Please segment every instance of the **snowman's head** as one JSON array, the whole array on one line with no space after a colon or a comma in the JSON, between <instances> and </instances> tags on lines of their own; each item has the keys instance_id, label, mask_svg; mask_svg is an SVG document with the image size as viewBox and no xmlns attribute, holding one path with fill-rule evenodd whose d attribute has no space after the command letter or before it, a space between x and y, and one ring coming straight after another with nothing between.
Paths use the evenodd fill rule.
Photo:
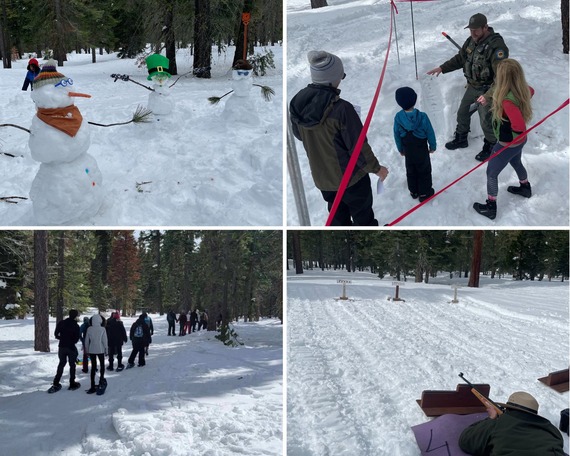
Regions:
<instances>
[{"instance_id":1,"label":"snowman's head","mask_svg":"<svg viewBox=\"0 0 570 456\"><path fill-rule=\"evenodd\" d=\"M232 77L234 80L249 79L252 77L253 72L253 68L251 64L246 60L241 59L236 61L232 68Z\"/></svg>"},{"instance_id":2,"label":"snowman's head","mask_svg":"<svg viewBox=\"0 0 570 456\"><path fill-rule=\"evenodd\" d=\"M161 87L165 85L165 83L169 80L170 76L169 74L165 73L155 73L151 78L152 81L157 85Z\"/></svg>"},{"instance_id":3,"label":"snowman's head","mask_svg":"<svg viewBox=\"0 0 570 456\"><path fill-rule=\"evenodd\" d=\"M79 93L73 91L73 80L58 72L56 68L56 61L50 60L42 66L42 70L34 80L33 89L31 93L32 99L38 108L59 108L69 106L74 104L73 97L90 97L90 95Z\"/></svg>"}]
</instances>

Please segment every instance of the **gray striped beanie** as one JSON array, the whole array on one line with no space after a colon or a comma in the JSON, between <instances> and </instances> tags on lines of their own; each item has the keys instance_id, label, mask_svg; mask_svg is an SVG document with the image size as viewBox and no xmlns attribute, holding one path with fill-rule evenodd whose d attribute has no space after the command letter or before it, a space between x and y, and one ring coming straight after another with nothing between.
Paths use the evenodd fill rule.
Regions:
<instances>
[{"instance_id":1,"label":"gray striped beanie","mask_svg":"<svg viewBox=\"0 0 570 456\"><path fill-rule=\"evenodd\" d=\"M313 83L326 85L330 84L334 85L340 82L344 76L344 69L341 59L336 55L323 51L310 51L307 55L310 66L311 78Z\"/></svg>"}]
</instances>

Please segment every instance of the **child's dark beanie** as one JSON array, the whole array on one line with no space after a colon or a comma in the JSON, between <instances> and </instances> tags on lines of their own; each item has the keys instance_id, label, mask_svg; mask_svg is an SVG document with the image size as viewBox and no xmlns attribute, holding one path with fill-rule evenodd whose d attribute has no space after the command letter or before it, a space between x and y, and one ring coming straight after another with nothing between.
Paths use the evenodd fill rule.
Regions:
<instances>
[{"instance_id":1,"label":"child's dark beanie","mask_svg":"<svg viewBox=\"0 0 570 456\"><path fill-rule=\"evenodd\" d=\"M407 110L411 108L416 104L417 98L417 94L412 88L408 87L401 87L396 90L395 95L395 99L398 104L403 110Z\"/></svg>"}]
</instances>

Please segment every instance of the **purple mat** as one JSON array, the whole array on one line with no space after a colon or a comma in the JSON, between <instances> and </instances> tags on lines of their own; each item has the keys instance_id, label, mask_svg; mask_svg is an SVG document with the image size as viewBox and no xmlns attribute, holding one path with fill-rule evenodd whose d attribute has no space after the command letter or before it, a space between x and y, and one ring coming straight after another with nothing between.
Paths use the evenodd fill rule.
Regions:
<instances>
[{"instance_id":1,"label":"purple mat","mask_svg":"<svg viewBox=\"0 0 570 456\"><path fill-rule=\"evenodd\" d=\"M460 449L458 445L459 436L464 429L473 423L488 417L487 412L465 415L446 414L427 422L412 427L417 443L421 451L421 456L469 456Z\"/></svg>"}]
</instances>

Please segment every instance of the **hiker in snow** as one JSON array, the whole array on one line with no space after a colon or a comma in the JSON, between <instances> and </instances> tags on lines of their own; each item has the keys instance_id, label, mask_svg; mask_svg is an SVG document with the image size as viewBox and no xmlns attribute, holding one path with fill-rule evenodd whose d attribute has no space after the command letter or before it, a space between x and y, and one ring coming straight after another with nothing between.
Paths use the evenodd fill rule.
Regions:
<instances>
[{"instance_id":1,"label":"hiker in snow","mask_svg":"<svg viewBox=\"0 0 570 456\"><path fill-rule=\"evenodd\" d=\"M455 56L441 65L427 72L428 75L439 75L462 69L467 81L467 87L457 112L457 124L454 139L444 145L449 150L468 147L467 136L470 130L470 118L475 111L469 108L483 94L488 100L491 96L498 63L509 56L509 51L502 37L493 28L488 26L486 16L478 12L470 18L469 23L465 28L470 28L470 37L466 40L461 49ZM484 144L482 150L475 158L480 161L484 161L490 156L491 150L496 141L493 131L489 106L478 104L477 110L484 135Z\"/></svg>"},{"instance_id":2,"label":"hiker in snow","mask_svg":"<svg viewBox=\"0 0 570 456\"><path fill-rule=\"evenodd\" d=\"M190 324L193 332L195 332L198 321L198 314L196 309L195 309L191 312L190 317Z\"/></svg>"},{"instance_id":3,"label":"hiker in snow","mask_svg":"<svg viewBox=\"0 0 570 456\"><path fill-rule=\"evenodd\" d=\"M205 310L201 313L200 318L200 323L199 325L202 329L207 330L208 322L208 315L207 310Z\"/></svg>"},{"instance_id":4,"label":"hiker in snow","mask_svg":"<svg viewBox=\"0 0 570 456\"><path fill-rule=\"evenodd\" d=\"M219 329L221 326L223 320L223 316L222 312L220 312L216 321L216 329Z\"/></svg>"},{"instance_id":5,"label":"hiker in snow","mask_svg":"<svg viewBox=\"0 0 570 456\"><path fill-rule=\"evenodd\" d=\"M463 431L459 440L459 446L464 452L474 455L488 455L497 456L506 455L529 456L545 455L564 456L563 448L564 444L562 436L556 427L546 419L538 415L539 404L533 396L526 392L516 392L511 395L506 404L500 404L507 408L504 414L498 416L495 408L489 407L487 411L490 417L473 424Z\"/></svg>"},{"instance_id":6,"label":"hiker in snow","mask_svg":"<svg viewBox=\"0 0 570 456\"><path fill-rule=\"evenodd\" d=\"M186 318L185 331L188 335L189 334L192 332L191 327L191 311L188 311L186 315Z\"/></svg>"},{"instance_id":7,"label":"hiker in snow","mask_svg":"<svg viewBox=\"0 0 570 456\"><path fill-rule=\"evenodd\" d=\"M60 381L62 377L65 365L68 361L70 370L70 382L69 389L76 389L81 385L75 381L76 363L78 352L75 344L80 340L80 330L77 321L79 313L76 309L70 309L68 318L60 321L56 326L54 333L55 338L59 340L58 349L58 354L59 362L52 386L53 392L58 391L61 387Z\"/></svg>"},{"instance_id":8,"label":"hiker in snow","mask_svg":"<svg viewBox=\"0 0 570 456\"><path fill-rule=\"evenodd\" d=\"M89 317L85 316L83 319L83 323L80 327L80 337L82 344L83 357L82 368L82 373L88 373L88 369L89 359L87 351L85 349L85 337L87 329L90 324Z\"/></svg>"},{"instance_id":9,"label":"hiker in snow","mask_svg":"<svg viewBox=\"0 0 570 456\"><path fill-rule=\"evenodd\" d=\"M395 115L393 131L397 148L401 155L405 157L405 164L408 189L413 199L419 198L420 203L434 194L432 183L432 172L430 156L436 149L436 137L428 115L414 108L417 98L416 92L411 87L402 87L397 89L395 95L396 101L402 109Z\"/></svg>"},{"instance_id":10,"label":"hiker in snow","mask_svg":"<svg viewBox=\"0 0 570 456\"><path fill-rule=\"evenodd\" d=\"M127 334L123 323L120 319L120 312L113 312L110 319L108 320L106 328L109 348L108 352L109 364L108 369L113 372L114 368L114 357L116 354L118 363L117 367L121 369L125 367L122 363L123 354L122 356L122 349L123 343L127 342Z\"/></svg>"},{"instance_id":11,"label":"hiker in snow","mask_svg":"<svg viewBox=\"0 0 570 456\"><path fill-rule=\"evenodd\" d=\"M154 329L152 320L150 316L145 312L143 312L145 322L149 328L150 333L151 337L154 333ZM148 356L148 350L150 343L150 339L147 344L145 346L145 355Z\"/></svg>"},{"instance_id":12,"label":"hiker in snow","mask_svg":"<svg viewBox=\"0 0 570 456\"><path fill-rule=\"evenodd\" d=\"M526 129L526 124L532 117L531 99L535 90L527 84L523 70L519 62L513 59L505 59L498 65L491 107L493 128L497 141L492 150L492 154L508 145L508 147L487 163L487 200L485 204L479 203L474 203L473 208L479 213L491 219L495 219L497 209L498 177L502 170L509 164L513 167L518 177L520 185L507 187L508 192L528 198L532 195L527 173L522 161L522 150L527 140L526 136L517 142L516 138ZM483 96L478 100L482 104L488 104L488 99Z\"/></svg>"},{"instance_id":13,"label":"hiker in snow","mask_svg":"<svg viewBox=\"0 0 570 456\"><path fill-rule=\"evenodd\" d=\"M337 56L324 51L310 51L307 56L309 60L312 83L295 95L290 103L290 112L293 132L296 138L302 141L308 157L314 183L331 209L343 176L363 126L361 121L353 105L340 97L339 83L346 77L341 59ZM383 181L388 173L388 169L380 165L367 141L364 141L355 169L331 224L338 226L362 225L375 226L379 224L372 209L373 198L369 173L376 174Z\"/></svg>"},{"instance_id":14,"label":"hiker in snow","mask_svg":"<svg viewBox=\"0 0 570 456\"><path fill-rule=\"evenodd\" d=\"M186 333L186 328L187 316L185 311L181 311L179 317L179 325L180 323L179 332L179 336L184 336Z\"/></svg>"},{"instance_id":15,"label":"hiker in snow","mask_svg":"<svg viewBox=\"0 0 570 456\"><path fill-rule=\"evenodd\" d=\"M168 336L174 335L172 336L176 336L175 329L175 324L178 320L177 321L176 315L172 309L167 313L168 331Z\"/></svg>"},{"instance_id":16,"label":"hiker in snow","mask_svg":"<svg viewBox=\"0 0 570 456\"><path fill-rule=\"evenodd\" d=\"M145 365L145 349L152 341L149 327L148 326L145 321L145 315L143 312L139 317L132 325L130 329L130 338L133 348L128 360L128 364L127 368L133 368L135 359L138 353L138 366L141 367Z\"/></svg>"},{"instance_id":17,"label":"hiker in snow","mask_svg":"<svg viewBox=\"0 0 570 456\"><path fill-rule=\"evenodd\" d=\"M28 85L33 92L33 81L35 77L39 75L40 71L39 64L36 58L31 58L28 63L27 67L27 71L24 82L22 87L22 91L27 91Z\"/></svg>"},{"instance_id":18,"label":"hiker in snow","mask_svg":"<svg viewBox=\"0 0 570 456\"><path fill-rule=\"evenodd\" d=\"M105 325L105 320L99 313L91 317L90 323L92 323L87 330L85 340L86 351L89 355L91 362L91 375L90 373L91 384L90 388L86 393L91 394L97 392L97 387L95 384L95 377L97 370L98 362L99 360L99 382L98 387L102 388L106 386L106 380L104 376L105 372L105 357L108 352L108 340Z\"/></svg>"}]
</instances>

